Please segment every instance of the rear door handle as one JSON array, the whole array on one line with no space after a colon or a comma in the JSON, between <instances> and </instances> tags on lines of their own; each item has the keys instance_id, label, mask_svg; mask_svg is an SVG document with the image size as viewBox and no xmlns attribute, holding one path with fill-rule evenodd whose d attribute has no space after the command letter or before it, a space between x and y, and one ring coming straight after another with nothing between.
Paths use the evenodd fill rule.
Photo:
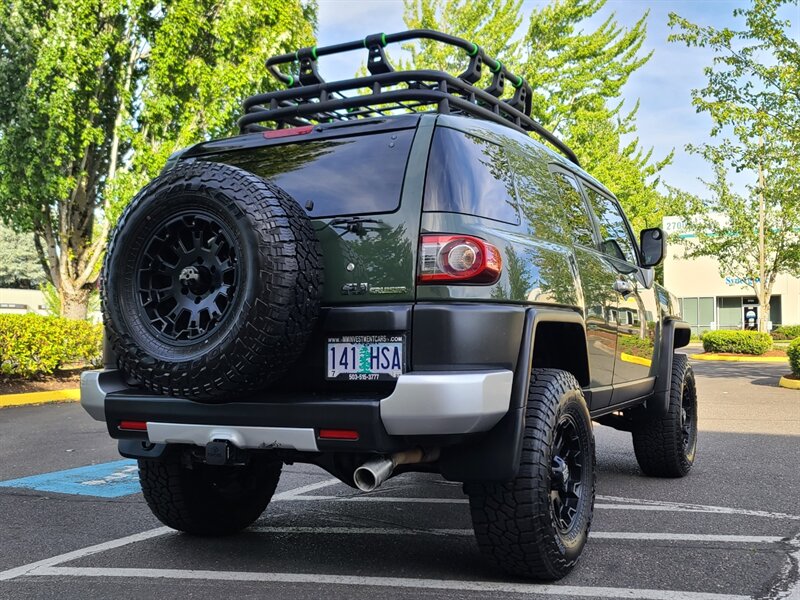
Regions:
<instances>
[{"instance_id":1,"label":"rear door handle","mask_svg":"<svg viewBox=\"0 0 800 600\"><path fill-rule=\"evenodd\" d=\"M633 287L629 281L622 279L618 279L614 281L613 289L624 296L633 293Z\"/></svg>"}]
</instances>

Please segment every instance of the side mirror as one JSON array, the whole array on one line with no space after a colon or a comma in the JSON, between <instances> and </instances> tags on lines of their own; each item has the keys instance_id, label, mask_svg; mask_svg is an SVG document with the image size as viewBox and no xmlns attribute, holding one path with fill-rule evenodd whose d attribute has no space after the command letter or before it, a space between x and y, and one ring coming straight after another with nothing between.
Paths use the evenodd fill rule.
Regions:
<instances>
[{"instance_id":1,"label":"side mirror","mask_svg":"<svg viewBox=\"0 0 800 600\"><path fill-rule=\"evenodd\" d=\"M640 232L640 247L643 263L641 266L647 268L654 267L661 263L666 253L666 238L665 234L661 228L650 228L644 229Z\"/></svg>"}]
</instances>

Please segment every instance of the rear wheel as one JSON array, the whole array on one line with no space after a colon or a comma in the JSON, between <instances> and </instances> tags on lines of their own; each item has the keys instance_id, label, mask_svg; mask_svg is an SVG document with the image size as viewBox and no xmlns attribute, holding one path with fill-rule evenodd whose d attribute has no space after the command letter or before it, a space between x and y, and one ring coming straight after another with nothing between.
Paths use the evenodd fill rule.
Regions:
<instances>
[{"instance_id":1,"label":"rear wheel","mask_svg":"<svg viewBox=\"0 0 800 600\"><path fill-rule=\"evenodd\" d=\"M480 548L496 565L514 575L546 580L561 579L574 567L586 543L593 513L595 486L595 464L594 441L589 413L577 380L567 372L551 369L533 369L527 406L523 449L519 471L515 479L507 483L471 484L467 486L475 534Z\"/></svg>"},{"instance_id":2,"label":"rear wheel","mask_svg":"<svg viewBox=\"0 0 800 600\"><path fill-rule=\"evenodd\" d=\"M271 460L266 457L252 457L246 465L220 466L194 462L183 463L178 453L160 460L142 459L138 460L140 481L145 499L153 514L165 525L184 532L201 535L224 535L234 533L250 525L262 514L272 497L280 477L282 463Z\"/></svg>"},{"instance_id":3,"label":"rear wheel","mask_svg":"<svg viewBox=\"0 0 800 600\"><path fill-rule=\"evenodd\" d=\"M669 407L666 415L662 416L645 415L637 422L632 432L634 449L638 464L645 474L657 477L682 477L688 474L695 460L697 445L697 396L694 375L687 356L683 354L673 354Z\"/></svg>"}]
</instances>

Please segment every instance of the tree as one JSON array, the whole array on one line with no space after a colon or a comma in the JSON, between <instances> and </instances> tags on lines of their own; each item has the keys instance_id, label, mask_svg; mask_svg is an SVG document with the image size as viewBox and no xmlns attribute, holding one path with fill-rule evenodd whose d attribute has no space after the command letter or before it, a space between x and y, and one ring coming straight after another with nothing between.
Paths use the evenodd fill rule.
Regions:
<instances>
[{"instance_id":1,"label":"tree","mask_svg":"<svg viewBox=\"0 0 800 600\"><path fill-rule=\"evenodd\" d=\"M317 5L296 0L266 3L249 0L48 0L7 0L0 4L0 216L17 230L32 232L48 280L57 287L65 317L85 318L88 295L95 284L108 233L117 215L136 191L159 171L172 151L202 139L235 133L234 117L246 95L271 88L263 62L270 56L312 43Z\"/></svg>"},{"instance_id":2,"label":"tree","mask_svg":"<svg viewBox=\"0 0 800 600\"><path fill-rule=\"evenodd\" d=\"M520 12L522 0L404 0L404 23L410 29L434 29L478 43L489 55L507 64L512 64L519 51L520 42L512 39L522 20ZM468 60L464 51L430 40L420 40L419 45L411 44L403 46L411 55L410 64L419 69L443 70L454 73L461 72L467 65Z\"/></svg>"},{"instance_id":3,"label":"tree","mask_svg":"<svg viewBox=\"0 0 800 600\"><path fill-rule=\"evenodd\" d=\"M619 199L637 229L661 224L663 196L659 191L660 171L671 162L672 154L659 160L653 159L651 150L644 150L634 135L637 106L623 113L622 89L632 74L649 60L650 54L640 55L646 33L647 13L627 31L618 24L613 13L595 29L585 32L582 27L604 7L606 0L559 0L532 11L525 36L516 36L521 20L520 3L507 0L484 0L474 3L455 0L406 0L404 18L407 26L440 29L476 42L515 72L520 72L533 87L532 117L562 138L576 152L584 168L608 184ZM464 51L424 40L419 46L408 46L412 65L417 68L445 69L456 74L466 67L467 59Z\"/></svg>"},{"instance_id":4,"label":"tree","mask_svg":"<svg viewBox=\"0 0 800 600\"><path fill-rule=\"evenodd\" d=\"M751 286L760 303L759 330L767 331L771 292L777 276L782 273L800 275L800 71L800 44L793 32L791 23L778 15L781 7L799 4L796 0L754 0L751 7L734 11L734 16L744 18L745 28L741 30L698 26L672 12L669 23L679 31L669 37L690 47L709 47L715 52L712 66L706 67L707 85L692 92L692 101L698 112L707 112L713 120L711 135L718 142L689 145L687 149L702 156L713 165L714 179L705 183L710 195L702 200L674 191L683 202L685 215L697 237L687 245L687 257L713 256L719 260L721 270L739 277ZM744 195L732 189L728 174L730 169L751 175Z\"/></svg>"},{"instance_id":5,"label":"tree","mask_svg":"<svg viewBox=\"0 0 800 600\"><path fill-rule=\"evenodd\" d=\"M45 279L36 253L32 234L17 234L0 224L0 268L0 287L25 288L35 288Z\"/></svg>"}]
</instances>

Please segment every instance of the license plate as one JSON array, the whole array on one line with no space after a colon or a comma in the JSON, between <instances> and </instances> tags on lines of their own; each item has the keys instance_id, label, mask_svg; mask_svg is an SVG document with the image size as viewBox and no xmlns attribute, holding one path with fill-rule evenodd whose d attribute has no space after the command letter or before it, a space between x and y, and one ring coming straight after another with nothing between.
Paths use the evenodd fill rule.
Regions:
<instances>
[{"instance_id":1,"label":"license plate","mask_svg":"<svg viewBox=\"0 0 800 600\"><path fill-rule=\"evenodd\" d=\"M402 374L404 361L404 337L399 335L353 335L327 338L326 378L330 380L368 381L394 380Z\"/></svg>"}]
</instances>

